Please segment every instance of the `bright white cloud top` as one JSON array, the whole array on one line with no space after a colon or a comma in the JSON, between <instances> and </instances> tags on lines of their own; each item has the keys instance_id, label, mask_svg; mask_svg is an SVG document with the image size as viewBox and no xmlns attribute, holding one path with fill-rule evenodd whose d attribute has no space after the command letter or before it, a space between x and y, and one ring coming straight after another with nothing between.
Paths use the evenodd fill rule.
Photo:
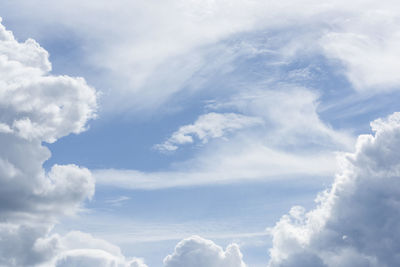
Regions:
<instances>
[{"instance_id":1,"label":"bright white cloud top","mask_svg":"<svg viewBox=\"0 0 400 267\"><path fill-rule=\"evenodd\" d=\"M227 247L225 251L220 247L216 245L211 241L197 236L193 236L178 243L173 254L167 256L164 260L164 267L179 267L183 266L202 267L246 267L246 265L242 259L242 255L237 244L232 244Z\"/></svg>"},{"instance_id":2,"label":"bright white cloud top","mask_svg":"<svg viewBox=\"0 0 400 267\"><path fill-rule=\"evenodd\" d=\"M0 60L0 266L27 266L50 267L76 266L133 267L335 267L391 267L400 265L398 224L400 185L400 117L398 101L400 97L400 4L392 0L321 1L315 0L278 1L216 0L82 1L17 0L0 2ZM310 203L319 190L315 208ZM371 120L372 134L366 127ZM15 32L7 31L3 24Z\"/></svg>"},{"instance_id":3,"label":"bright white cloud top","mask_svg":"<svg viewBox=\"0 0 400 267\"><path fill-rule=\"evenodd\" d=\"M298 206L292 208L289 214L284 216L272 230L274 246L271 250L271 261L268 266L316 266L320 267L341 266L396 266L400 264L397 249L400 243L398 228L398 210L400 183L400 155L399 151L400 139L400 113L395 113L385 119L379 119L371 123L375 135L361 135L358 139L355 153L347 154L342 158L342 167L330 189L320 194L317 199L318 207L306 213L304 208Z\"/></svg>"}]
</instances>

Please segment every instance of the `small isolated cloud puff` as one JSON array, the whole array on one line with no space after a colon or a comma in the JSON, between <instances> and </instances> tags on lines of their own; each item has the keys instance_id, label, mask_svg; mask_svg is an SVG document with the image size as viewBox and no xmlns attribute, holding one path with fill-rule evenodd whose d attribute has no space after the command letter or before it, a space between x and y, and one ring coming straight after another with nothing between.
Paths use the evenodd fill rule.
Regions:
<instances>
[{"instance_id":1,"label":"small isolated cloud puff","mask_svg":"<svg viewBox=\"0 0 400 267\"><path fill-rule=\"evenodd\" d=\"M216 245L211 241L197 236L192 236L192 237L185 239L178 243L173 254L167 256L164 260L164 267L184 267L188 266L193 267L246 267L246 265L242 259L242 255L237 244L230 244L225 251L220 247Z\"/></svg>"},{"instance_id":2,"label":"small isolated cloud puff","mask_svg":"<svg viewBox=\"0 0 400 267\"><path fill-rule=\"evenodd\" d=\"M162 144L157 145L154 147L162 151L173 151L178 149L178 145L180 145L194 142L193 136L195 136L204 143L207 143L209 139L222 137L228 133L247 127L249 127L264 123L262 119L255 117L251 117L234 113L216 113L212 112L200 116L194 123L180 127L178 131L174 132L171 137Z\"/></svg>"},{"instance_id":3,"label":"small isolated cloud puff","mask_svg":"<svg viewBox=\"0 0 400 267\"><path fill-rule=\"evenodd\" d=\"M400 113L395 113L385 119L378 119L370 124L376 135L360 135L357 141L355 153L342 155L341 163L342 167L330 189L320 194L317 199L318 205L316 209L307 212L301 207L293 207L288 215L283 216L271 231L273 238L273 246L270 251L271 257L268 267L333 267L337 266L350 267L367 267L400 266L400 229L398 223L400 219L400 149Z\"/></svg>"}]
</instances>

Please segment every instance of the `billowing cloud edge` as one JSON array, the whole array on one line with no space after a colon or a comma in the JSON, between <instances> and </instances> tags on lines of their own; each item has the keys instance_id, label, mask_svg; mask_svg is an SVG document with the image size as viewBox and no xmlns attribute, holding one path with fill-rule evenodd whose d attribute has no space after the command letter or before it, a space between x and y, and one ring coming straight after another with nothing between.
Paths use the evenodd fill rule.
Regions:
<instances>
[{"instance_id":1,"label":"billowing cloud edge","mask_svg":"<svg viewBox=\"0 0 400 267\"><path fill-rule=\"evenodd\" d=\"M360 135L357 140L355 153L343 154L340 159L341 169L336 176L331 188L321 193L316 199L318 206L313 210L306 212L304 208L297 206L292 208L289 214L282 217L280 221L270 230L273 238L273 246L270 251L271 259L268 266L272 267L311 266L331 267L336 266L396 266L400 263L397 250L399 243L399 232L397 227L400 180L400 156L398 148L400 144L400 113L395 113L384 119L377 119L370 124L375 135Z\"/></svg>"}]
</instances>

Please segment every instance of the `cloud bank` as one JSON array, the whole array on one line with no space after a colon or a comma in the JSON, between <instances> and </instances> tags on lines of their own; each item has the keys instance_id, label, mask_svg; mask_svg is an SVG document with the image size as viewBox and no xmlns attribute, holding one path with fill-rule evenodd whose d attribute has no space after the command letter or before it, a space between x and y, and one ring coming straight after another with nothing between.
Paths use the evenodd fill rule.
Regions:
<instances>
[{"instance_id":1,"label":"cloud bank","mask_svg":"<svg viewBox=\"0 0 400 267\"><path fill-rule=\"evenodd\" d=\"M371 125L374 135L360 135L357 141L355 153L345 154L341 160L342 167L330 189L320 194L317 199L318 207L308 212L301 207L293 207L288 215L283 216L271 231L273 238L273 247L270 251L271 255L270 267L298 267L305 266L309 267L358 266L396 266L400 265L399 248L400 233L398 225L399 218L400 172L400 113L394 113L387 118L373 121Z\"/></svg>"}]
</instances>

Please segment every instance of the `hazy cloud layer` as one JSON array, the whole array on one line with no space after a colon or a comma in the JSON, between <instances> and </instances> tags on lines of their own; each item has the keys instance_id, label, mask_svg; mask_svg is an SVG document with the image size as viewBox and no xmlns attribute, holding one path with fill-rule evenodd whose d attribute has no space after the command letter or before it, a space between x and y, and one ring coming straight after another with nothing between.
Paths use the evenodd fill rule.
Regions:
<instances>
[{"instance_id":1,"label":"hazy cloud layer","mask_svg":"<svg viewBox=\"0 0 400 267\"><path fill-rule=\"evenodd\" d=\"M342 167L330 189L320 194L317 199L318 207L308 212L301 207L293 207L288 215L283 216L272 230L273 244L269 266L294 266L325 266L329 267L338 266L396 266L400 264L400 258L398 253L400 234L398 227L399 216L400 174L400 154L398 148L400 144L400 113L395 113L385 119L378 119L371 123L375 135L361 135L358 139L355 153L345 154L341 160Z\"/></svg>"}]
</instances>

